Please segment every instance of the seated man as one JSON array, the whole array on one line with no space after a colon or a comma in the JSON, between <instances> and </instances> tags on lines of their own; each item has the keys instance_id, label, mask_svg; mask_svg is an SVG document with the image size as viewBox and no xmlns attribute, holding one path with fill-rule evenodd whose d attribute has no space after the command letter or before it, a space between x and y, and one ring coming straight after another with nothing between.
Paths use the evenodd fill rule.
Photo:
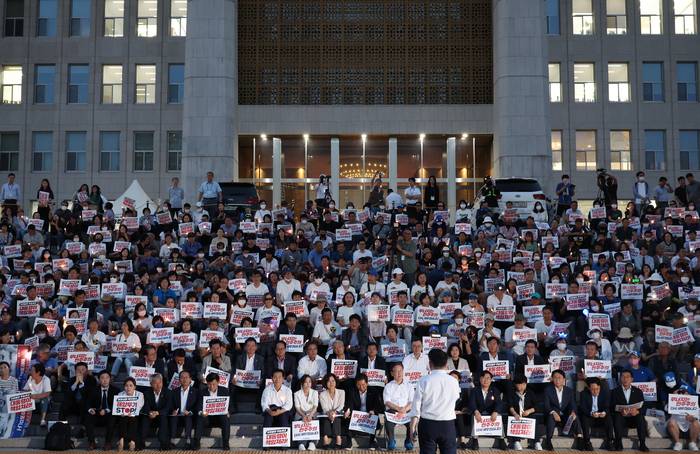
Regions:
<instances>
[{"instance_id":1,"label":"seated man","mask_svg":"<svg viewBox=\"0 0 700 454\"><path fill-rule=\"evenodd\" d=\"M164 378L166 379L168 384L176 374L178 374L184 370L188 371L191 377L197 375L197 370L193 360L186 357L186 353L184 349L176 349L173 353L173 358L167 364L167 374Z\"/></svg>"},{"instance_id":2,"label":"seated man","mask_svg":"<svg viewBox=\"0 0 700 454\"><path fill-rule=\"evenodd\" d=\"M75 376L71 378L68 384L68 388L65 395L65 401L61 407L61 417L66 418L71 415L80 417L80 422L84 424L87 398L92 392L93 388L97 386L97 381L94 376L89 373L87 364L83 362L78 362L75 366Z\"/></svg>"},{"instance_id":3,"label":"seated man","mask_svg":"<svg viewBox=\"0 0 700 454\"><path fill-rule=\"evenodd\" d=\"M263 427L289 427L291 424L293 400L291 389L283 384L285 379L283 370L277 369L272 374L272 383L265 388L262 394L261 403L263 414Z\"/></svg>"},{"instance_id":4,"label":"seated man","mask_svg":"<svg viewBox=\"0 0 700 454\"><path fill-rule=\"evenodd\" d=\"M296 383L296 379L295 375L297 368L297 359L286 351L286 343L283 341L277 341L274 348L274 354L269 356L266 363L265 376L267 378L272 378L272 374L275 370L280 369L284 371L285 381L292 385Z\"/></svg>"},{"instance_id":5,"label":"seated man","mask_svg":"<svg viewBox=\"0 0 700 454\"><path fill-rule=\"evenodd\" d=\"M558 426L563 429L567 424L568 418L572 419L571 429L569 433L573 433L576 437L574 448L580 447L582 439L579 423L576 413L576 407L574 393L572 389L565 386L566 379L565 374L562 370L557 369L553 371L551 377L552 383L545 388L544 401L544 406L546 421L546 439L544 448L552 452L553 448L551 441L556 427Z\"/></svg>"},{"instance_id":6,"label":"seated man","mask_svg":"<svg viewBox=\"0 0 700 454\"><path fill-rule=\"evenodd\" d=\"M516 374L513 383L513 387L507 395L507 400L508 414L513 417L518 418L533 418L537 419L539 424L541 418L535 416L536 409L535 404L537 398L532 390L528 386L526 377L521 374ZM522 450L521 439L512 439L514 450ZM542 450L541 444L537 441L534 447L538 451Z\"/></svg>"},{"instance_id":7,"label":"seated man","mask_svg":"<svg viewBox=\"0 0 700 454\"><path fill-rule=\"evenodd\" d=\"M315 384L320 383L327 373L327 366L325 361L322 357L318 355L318 344L312 340L307 343L305 347L306 351L306 355L299 360L297 371L297 378L299 379L305 375L309 375L311 377Z\"/></svg>"},{"instance_id":8,"label":"seated man","mask_svg":"<svg viewBox=\"0 0 700 454\"><path fill-rule=\"evenodd\" d=\"M200 374L201 383L205 383L206 378L205 374L208 367L210 367L221 370L228 373L232 373L230 356L226 355L226 350L221 340L219 339L212 339L209 343L209 354L203 358Z\"/></svg>"},{"instance_id":9,"label":"seated man","mask_svg":"<svg viewBox=\"0 0 700 454\"><path fill-rule=\"evenodd\" d=\"M414 389L408 382L404 380L404 369L402 363L394 363L392 370L392 374L393 380L387 383L383 391L383 398L387 413L391 412L396 414L397 419L401 419L403 416L411 414L414 394ZM385 419L388 450L392 450L396 448L396 441L394 435L395 424ZM412 434L410 422L405 424L406 428L406 437L404 442L404 446L407 451L411 451L414 447L412 441Z\"/></svg>"},{"instance_id":10,"label":"seated man","mask_svg":"<svg viewBox=\"0 0 700 454\"><path fill-rule=\"evenodd\" d=\"M644 402L644 396L641 390L632 386L632 373L628 370L624 370L620 376L620 386L614 389L611 394L614 427L615 431L615 450L622 450L622 439L625 426L630 427L630 425L636 427L639 440L639 445L638 450L645 452L650 450L646 446L645 442L646 434L646 422L641 411L641 407ZM630 406L639 406L637 408ZM618 410L618 406L622 407Z\"/></svg>"},{"instance_id":11,"label":"seated man","mask_svg":"<svg viewBox=\"0 0 700 454\"><path fill-rule=\"evenodd\" d=\"M240 370L248 372L252 372L256 371L260 373L261 378L258 382L256 387L252 388L244 388L239 384L234 371L232 382L235 386L231 388L231 395L233 402L233 413L238 412L238 405L241 395L248 393L254 394L256 409L260 411L259 403L262 390L261 385L264 383L262 377L264 369L264 359L262 355L257 354L257 342L252 338L247 338L244 344L244 353L240 355L236 358L236 370Z\"/></svg>"},{"instance_id":12,"label":"seated man","mask_svg":"<svg viewBox=\"0 0 700 454\"><path fill-rule=\"evenodd\" d=\"M186 441L186 449L192 449L192 444L191 439L196 410L199 399L199 394L197 390L193 385L191 375L186 369L179 374L180 386L171 392L170 415L170 433L171 437L176 438L180 435L179 427L184 427L185 432L184 437Z\"/></svg>"},{"instance_id":13,"label":"seated man","mask_svg":"<svg viewBox=\"0 0 700 454\"><path fill-rule=\"evenodd\" d=\"M85 422L88 441L89 449L95 449L96 445L95 440L95 426L106 426L106 431L105 442L103 450L107 451L112 449L112 438L114 430L115 422L111 412L114 398L120 391L111 384L111 374L107 371L102 371L98 378L99 382L97 386L93 387L87 398L86 405L86 413Z\"/></svg>"},{"instance_id":14,"label":"seated man","mask_svg":"<svg viewBox=\"0 0 700 454\"><path fill-rule=\"evenodd\" d=\"M613 434L612 419L610 413L610 397L609 392L603 389L599 378L593 377L586 380L588 388L582 391L580 395L579 413L578 414L580 418L585 450L590 451L594 450L591 441L590 431L592 427L604 428L606 436L601 448L602 449L608 450L613 448Z\"/></svg>"},{"instance_id":15,"label":"seated man","mask_svg":"<svg viewBox=\"0 0 700 454\"><path fill-rule=\"evenodd\" d=\"M142 349L143 357L142 357L135 361L133 365L139 367L149 367L154 369L154 373L164 375L166 371L166 365L163 359L157 357L157 353L156 348L151 345L145 345ZM136 388L143 393L146 391L147 387L143 386L140 386Z\"/></svg>"},{"instance_id":16,"label":"seated man","mask_svg":"<svg viewBox=\"0 0 700 454\"><path fill-rule=\"evenodd\" d=\"M145 416L142 419L141 433L143 437L141 443L145 440L149 433L149 429L158 428L158 434L159 446L162 451L171 448L168 426L169 406L172 400L171 393L164 385L164 380L161 374L157 373L151 376L150 382L151 386L144 393L144 406L142 411Z\"/></svg>"},{"instance_id":17,"label":"seated man","mask_svg":"<svg viewBox=\"0 0 700 454\"><path fill-rule=\"evenodd\" d=\"M227 389L219 385L219 375L211 371L205 378L207 385L206 389L200 393L199 400L197 406L198 413L195 434L195 440L193 444L192 449L196 450L200 448L200 441L203 431L205 423L210 427L220 427L222 436L222 449L227 452L230 448L229 446L230 430L229 409L228 405L226 414L220 415L209 415L205 412L204 403L204 397L228 397L229 393Z\"/></svg>"},{"instance_id":18,"label":"seated man","mask_svg":"<svg viewBox=\"0 0 700 454\"><path fill-rule=\"evenodd\" d=\"M700 435L700 423L697 417L689 414L687 415L671 415L667 421L667 431L673 443L672 448L675 451L680 451L684 448L680 436L680 432L688 432L688 450L693 451L698 451L698 447L697 442ZM664 386L669 394L687 394L688 392L685 386L677 382L673 372L667 372L664 377Z\"/></svg>"},{"instance_id":19,"label":"seated man","mask_svg":"<svg viewBox=\"0 0 700 454\"><path fill-rule=\"evenodd\" d=\"M472 390L469 400L469 410L472 414L474 419L472 426L476 423L481 423L482 418L489 418L494 421L501 417L500 414L502 404L501 399L501 394L494 384L492 387L493 378L492 374L487 370L483 370L480 374L480 386ZM473 436L468 449L473 450L478 450L479 446L477 438ZM498 440L497 449L507 449L505 439L502 437Z\"/></svg>"},{"instance_id":20,"label":"seated man","mask_svg":"<svg viewBox=\"0 0 700 454\"><path fill-rule=\"evenodd\" d=\"M377 415L384 412L384 407L382 403L382 397L380 393L377 389L368 387L368 377L364 374L360 374L355 380L355 386L351 387L346 394L346 421L349 423L352 411L359 411L368 413L371 415ZM378 448L376 441L375 434L369 434L369 450L375 450ZM363 433L349 430L348 445L351 445L351 437L363 436ZM376 429L380 429L379 423Z\"/></svg>"}]
</instances>

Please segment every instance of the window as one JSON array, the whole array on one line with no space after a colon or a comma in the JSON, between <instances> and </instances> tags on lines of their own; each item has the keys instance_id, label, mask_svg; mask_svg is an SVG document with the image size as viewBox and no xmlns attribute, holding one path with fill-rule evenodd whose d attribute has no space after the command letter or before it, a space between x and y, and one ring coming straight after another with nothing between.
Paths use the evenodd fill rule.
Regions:
<instances>
[{"instance_id":1,"label":"window","mask_svg":"<svg viewBox=\"0 0 700 454\"><path fill-rule=\"evenodd\" d=\"M99 171L120 171L120 132L104 132L104 131L100 133L100 162Z\"/></svg>"},{"instance_id":2,"label":"window","mask_svg":"<svg viewBox=\"0 0 700 454\"><path fill-rule=\"evenodd\" d=\"M24 15L24 0L6 0L5 9L5 37L23 37Z\"/></svg>"},{"instance_id":3,"label":"window","mask_svg":"<svg viewBox=\"0 0 700 454\"><path fill-rule=\"evenodd\" d=\"M54 37L56 34L57 0L39 0L38 7L37 30L37 36L42 37Z\"/></svg>"},{"instance_id":4,"label":"window","mask_svg":"<svg viewBox=\"0 0 700 454\"><path fill-rule=\"evenodd\" d=\"M591 0L572 0L572 9L573 31L573 35L592 35L594 32L594 22L592 2Z\"/></svg>"},{"instance_id":5,"label":"window","mask_svg":"<svg viewBox=\"0 0 700 454\"><path fill-rule=\"evenodd\" d=\"M138 0L137 13L137 36L142 37L155 37L157 34L157 0Z\"/></svg>"},{"instance_id":6,"label":"window","mask_svg":"<svg viewBox=\"0 0 700 454\"><path fill-rule=\"evenodd\" d=\"M591 171L596 170L597 166L596 157L596 131L592 130L577 130L575 134L576 146L576 170Z\"/></svg>"},{"instance_id":7,"label":"window","mask_svg":"<svg viewBox=\"0 0 700 454\"><path fill-rule=\"evenodd\" d=\"M552 171L563 171L562 141L562 131L558 130L551 130L551 142L552 164Z\"/></svg>"},{"instance_id":8,"label":"window","mask_svg":"<svg viewBox=\"0 0 700 454\"><path fill-rule=\"evenodd\" d=\"M547 30L547 35L560 35L560 11L559 0L546 0L546 8Z\"/></svg>"},{"instance_id":9,"label":"window","mask_svg":"<svg viewBox=\"0 0 700 454\"><path fill-rule=\"evenodd\" d=\"M608 35L623 35L627 34L627 21L625 0L606 0L607 13L606 20L606 30Z\"/></svg>"},{"instance_id":10,"label":"window","mask_svg":"<svg viewBox=\"0 0 700 454\"><path fill-rule=\"evenodd\" d=\"M561 102L562 98L562 91L560 71L560 63L549 63L548 67L549 77L549 82L550 102Z\"/></svg>"},{"instance_id":11,"label":"window","mask_svg":"<svg viewBox=\"0 0 700 454\"><path fill-rule=\"evenodd\" d=\"M86 171L86 132L66 132L66 171Z\"/></svg>"},{"instance_id":12,"label":"window","mask_svg":"<svg viewBox=\"0 0 700 454\"><path fill-rule=\"evenodd\" d=\"M169 67L168 96L168 103L173 104L179 104L183 102L184 96L184 65L180 64L171 64Z\"/></svg>"},{"instance_id":13,"label":"window","mask_svg":"<svg viewBox=\"0 0 700 454\"><path fill-rule=\"evenodd\" d=\"M91 0L71 0L70 37L87 37L90 33Z\"/></svg>"},{"instance_id":14,"label":"window","mask_svg":"<svg viewBox=\"0 0 700 454\"><path fill-rule=\"evenodd\" d=\"M38 172L46 172L52 170L53 140L53 136L51 132L34 132L32 139L32 170Z\"/></svg>"},{"instance_id":15,"label":"window","mask_svg":"<svg viewBox=\"0 0 700 454\"><path fill-rule=\"evenodd\" d=\"M170 5L171 3L170 35L174 37L186 37L187 17L187 0L171 0Z\"/></svg>"},{"instance_id":16,"label":"window","mask_svg":"<svg viewBox=\"0 0 700 454\"><path fill-rule=\"evenodd\" d=\"M630 102L630 91L628 73L628 63L608 63L608 86L609 102Z\"/></svg>"},{"instance_id":17,"label":"window","mask_svg":"<svg viewBox=\"0 0 700 454\"><path fill-rule=\"evenodd\" d=\"M182 146L182 131L169 131L167 134L167 171L181 171Z\"/></svg>"},{"instance_id":18,"label":"window","mask_svg":"<svg viewBox=\"0 0 700 454\"><path fill-rule=\"evenodd\" d=\"M639 0L640 10L640 33L644 35L658 35L662 34L662 7L661 0Z\"/></svg>"},{"instance_id":19,"label":"window","mask_svg":"<svg viewBox=\"0 0 700 454\"><path fill-rule=\"evenodd\" d=\"M696 130L681 130L679 135L680 147L680 162L681 169L688 170L700 170L700 131Z\"/></svg>"},{"instance_id":20,"label":"window","mask_svg":"<svg viewBox=\"0 0 700 454\"><path fill-rule=\"evenodd\" d=\"M103 65L102 94L102 104L122 104L122 65Z\"/></svg>"},{"instance_id":21,"label":"window","mask_svg":"<svg viewBox=\"0 0 700 454\"><path fill-rule=\"evenodd\" d=\"M53 104L55 100L54 96L55 70L55 65L35 65L35 95L34 102L37 104Z\"/></svg>"},{"instance_id":22,"label":"window","mask_svg":"<svg viewBox=\"0 0 700 454\"><path fill-rule=\"evenodd\" d=\"M154 153L154 132L134 132L134 171L153 171Z\"/></svg>"},{"instance_id":23,"label":"window","mask_svg":"<svg viewBox=\"0 0 700 454\"><path fill-rule=\"evenodd\" d=\"M22 100L22 82L23 74L22 67L17 65L8 65L0 67L0 88L2 95L2 104L21 104Z\"/></svg>"},{"instance_id":24,"label":"window","mask_svg":"<svg viewBox=\"0 0 700 454\"><path fill-rule=\"evenodd\" d=\"M611 170L626 171L632 170L631 161L630 132L622 130L624 131L610 131Z\"/></svg>"},{"instance_id":25,"label":"window","mask_svg":"<svg viewBox=\"0 0 700 454\"><path fill-rule=\"evenodd\" d=\"M124 0L105 0L104 25L104 37L124 37L124 19L125 11Z\"/></svg>"},{"instance_id":26,"label":"window","mask_svg":"<svg viewBox=\"0 0 700 454\"><path fill-rule=\"evenodd\" d=\"M593 63L574 63L574 96L575 102L596 102L596 93L594 69L595 67Z\"/></svg>"},{"instance_id":27,"label":"window","mask_svg":"<svg viewBox=\"0 0 700 454\"><path fill-rule=\"evenodd\" d=\"M155 65L136 65L136 104L151 104L155 103L156 83L156 69Z\"/></svg>"},{"instance_id":28,"label":"window","mask_svg":"<svg viewBox=\"0 0 700 454\"><path fill-rule=\"evenodd\" d=\"M89 75L88 73L89 69L88 65L68 65L68 104L86 104L88 101L88 83Z\"/></svg>"},{"instance_id":29,"label":"window","mask_svg":"<svg viewBox=\"0 0 700 454\"><path fill-rule=\"evenodd\" d=\"M659 62L643 62L643 100L646 102L664 102L663 76L663 64Z\"/></svg>"},{"instance_id":30,"label":"window","mask_svg":"<svg viewBox=\"0 0 700 454\"><path fill-rule=\"evenodd\" d=\"M689 102L698 102L697 81L697 64L693 62L679 62L677 65L677 79L678 101Z\"/></svg>"},{"instance_id":31,"label":"window","mask_svg":"<svg viewBox=\"0 0 700 454\"><path fill-rule=\"evenodd\" d=\"M0 171L18 171L19 153L19 132L0 132Z\"/></svg>"},{"instance_id":32,"label":"window","mask_svg":"<svg viewBox=\"0 0 700 454\"><path fill-rule=\"evenodd\" d=\"M695 0L673 0L674 14L674 28L675 34L696 34L695 17Z\"/></svg>"},{"instance_id":33,"label":"window","mask_svg":"<svg viewBox=\"0 0 700 454\"><path fill-rule=\"evenodd\" d=\"M645 165L648 170L665 170L665 131L661 130L645 130Z\"/></svg>"}]
</instances>

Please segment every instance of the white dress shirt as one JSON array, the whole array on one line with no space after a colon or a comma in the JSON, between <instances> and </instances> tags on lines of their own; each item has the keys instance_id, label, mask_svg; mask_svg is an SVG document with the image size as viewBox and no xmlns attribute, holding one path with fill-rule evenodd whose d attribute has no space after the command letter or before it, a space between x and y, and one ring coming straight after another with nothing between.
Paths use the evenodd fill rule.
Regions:
<instances>
[{"instance_id":1,"label":"white dress shirt","mask_svg":"<svg viewBox=\"0 0 700 454\"><path fill-rule=\"evenodd\" d=\"M412 404L414 397L414 388L404 379L400 385L396 381L392 381L386 384L383 393L383 399L385 403L390 402L395 405L401 407L405 407L410 401Z\"/></svg>"},{"instance_id":2,"label":"white dress shirt","mask_svg":"<svg viewBox=\"0 0 700 454\"><path fill-rule=\"evenodd\" d=\"M416 416L429 420L447 421L456 419L455 409L455 405L460 396L460 389L458 381L448 374L448 370L443 369L435 370L429 375L420 379L416 387L413 407Z\"/></svg>"},{"instance_id":3,"label":"white dress shirt","mask_svg":"<svg viewBox=\"0 0 700 454\"><path fill-rule=\"evenodd\" d=\"M301 358L298 364L297 371L298 378L300 378L307 373L312 379L319 379L325 376L327 371L327 367L326 363L320 356L316 356L315 360L311 360L307 355Z\"/></svg>"},{"instance_id":4,"label":"white dress shirt","mask_svg":"<svg viewBox=\"0 0 700 454\"><path fill-rule=\"evenodd\" d=\"M261 402L262 410L265 411L269 409L272 404L287 411L291 410L293 403L293 396L290 388L284 385L280 386L279 390L276 389L274 384L269 384L263 392Z\"/></svg>"},{"instance_id":5,"label":"white dress shirt","mask_svg":"<svg viewBox=\"0 0 700 454\"><path fill-rule=\"evenodd\" d=\"M294 395L294 405L296 409L297 413L297 417L300 419L302 415L316 414L319 402L319 395L317 391L312 388L307 396L302 389L298 390Z\"/></svg>"},{"instance_id":6,"label":"white dress shirt","mask_svg":"<svg viewBox=\"0 0 700 454\"><path fill-rule=\"evenodd\" d=\"M591 394L592 400L591 413L597 413L598 411L598 396L592 395Z\"/></svg>"},{"instance_id":7,"label":"white dress shirt","mask_svg":"<svg viewBox=\"0 0 700 454\"><path fill-rule=\"evenodd\" d=\"M186 388L188 389L182 388L181 387L180 396L181 403L180 408L180 412L183 413L186 411L187 400L190 390L191 387Z\"/></svg>"},{"instance_id":8,"label":"white dress shirt","mask_svg":"<svg viewBox=\"0 0 700 454\"><path fill-rule=\"evenodd\" d=\"M624 386L622 387L623 393L627 403L629 404L631 395L631 385L629 388L625 388Z\"/></svg>"},{"instance_id":9,"label":"white dress shirt","mask_svg":"<svg viewBox=\"0 0 700 454\"><path fill-rule=\"evenodd\" d=\"M405 357L402 362L405 371L422 371L424 376L430 373L428 355L423 353L420 354L419 358L416 358L414 354L412 353Z\"/></svg>"}]
</instances>

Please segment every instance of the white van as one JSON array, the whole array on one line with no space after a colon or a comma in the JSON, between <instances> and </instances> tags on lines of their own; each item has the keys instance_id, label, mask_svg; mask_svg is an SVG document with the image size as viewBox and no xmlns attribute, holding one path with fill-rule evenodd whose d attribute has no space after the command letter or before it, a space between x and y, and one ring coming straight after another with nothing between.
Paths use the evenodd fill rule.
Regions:
<instances>
[{"instance_id":1,"label":"white van","mask_svg":"<svg viewBox=\"0 0 700 454\"><path fill-rule=\"evenodd\" d=\"M501 195L499 202L498 212L501 213L505 210L507 202L512 202L513 208L517 210L518 216L521 220L525 220L533 211L535 203L539 200L546 211L547 207L546 196L537 180L528 178L498 178L494 180L496 188L500 191ZM480 193L473 206L474 210L474 220L476 212L479 208L481 203L485 198Z\"/></svg>"}]
</instances>

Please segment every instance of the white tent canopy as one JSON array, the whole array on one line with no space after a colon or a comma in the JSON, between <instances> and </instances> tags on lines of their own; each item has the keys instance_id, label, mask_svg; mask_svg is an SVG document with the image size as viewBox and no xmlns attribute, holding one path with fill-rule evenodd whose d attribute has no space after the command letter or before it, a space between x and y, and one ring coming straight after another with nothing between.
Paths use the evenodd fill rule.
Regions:
<instances>
[{"instance_id":1,"label":"white tent canopy","mask_svg":"<svg viewBox=\"0 0 700 454\"><path fill-rule=\"evenodd\" d=\"M155 212L157 205L144 190L138 181L139 180L133 180L131 184L122 195L117 198L113 203L114 207L114 211L117 216L120 216L123 206L123 202L125 198L129 198L135 201L134 206L139 216L147 205L153 214Z\"/></svg>"}]
</instances>

